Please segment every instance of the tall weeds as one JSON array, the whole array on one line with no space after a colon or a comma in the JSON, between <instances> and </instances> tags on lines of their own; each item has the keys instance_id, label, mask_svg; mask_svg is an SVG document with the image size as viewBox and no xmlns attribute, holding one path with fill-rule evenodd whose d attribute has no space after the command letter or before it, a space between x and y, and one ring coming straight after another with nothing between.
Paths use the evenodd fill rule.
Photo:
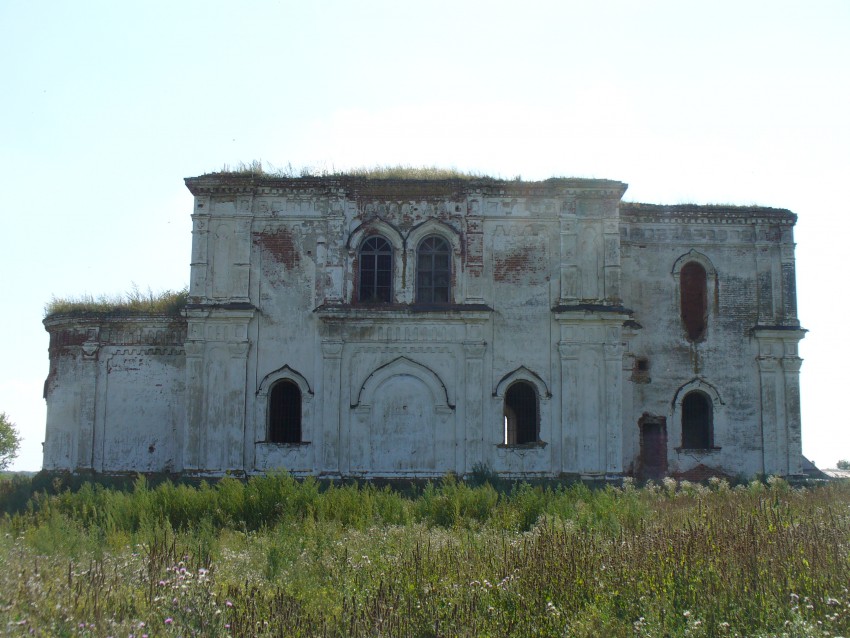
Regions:
<instances>
[{"instance_id":1,"label":"tall weeds","mask_svg":"<svg viewBox=\"0 0 850 638\"><path fill-rule=\"evenodd\" d=\"M709 487L673 482L638 489L629 484L592 490L582 485L549 487L520 484L497 490L487 483L473 487L451 476L410 496L369 484L324 485L312 480L299 482L283 473L241 481L232 478L194 487L166 482L153 487L141 478L127 491L88 484L53 495L36 494L25 511L4 515L0 554L0 622L8 635L75 635L392 636L771 636L846 635L850 630L850 484L836 484L800 490L778 480L734 487L718 481Z\"/></svg>"}]
</instances>

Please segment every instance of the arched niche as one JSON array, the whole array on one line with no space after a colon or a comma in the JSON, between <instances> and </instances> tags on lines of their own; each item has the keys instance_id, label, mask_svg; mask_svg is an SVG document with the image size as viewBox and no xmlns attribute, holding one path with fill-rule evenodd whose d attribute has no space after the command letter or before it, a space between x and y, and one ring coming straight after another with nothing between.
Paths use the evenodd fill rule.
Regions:
<instances>
[{"instance_id":1,"label":"arched niche","mask_svg":"<svg viewBox=\"0 0 850 638\"><path fill-rule=\"evenodd\" d=\"M352 405L349 422L349 437L351 468L356 473L390 476L438 475L455 469L455 418L454 405L446 386L433 370L402 356L371 373L360 388L356 404Z\"/></svg>"}]
</instances>

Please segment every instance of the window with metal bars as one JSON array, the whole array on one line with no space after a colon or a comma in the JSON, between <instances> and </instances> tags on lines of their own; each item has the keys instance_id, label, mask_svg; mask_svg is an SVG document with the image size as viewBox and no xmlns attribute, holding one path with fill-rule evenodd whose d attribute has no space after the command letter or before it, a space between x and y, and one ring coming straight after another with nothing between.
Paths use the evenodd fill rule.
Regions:
<instances>
[{"instance_id":1,"label":"window with metal bars","mask_svg":"<svg viewBox=\"0 0 850 638\"><path fill-rule=\"evenodd\" d=\"M428 236L420 242L417 252L417 262L416 299L417 303L431 303L442 304L449 303L451 296L450 292L451 284L451 247L446 240L438 236Z\"/></svg>"},{"instance_id":2,"label":"window with metal bars","mask_svg":"<svg viewBox=\"0 0 850 638\"><path fill-rule=\"evenodd\" d=\"M300 388L293 382L286 379L277 383L272 387L269 398L269 410L268 441L275 443L302 443L302 398Z\"/></svg>"},{"instance_id":3,"label":"window with metal bars","mask_svg":"<svg viewBox=\"0 0 850 638\"><path fill-rule=\"evenodd\" d=\"M519 445L531 443L536 443L539 439L539 420L537 394L532 385L526 382L518 381L510 386L505 394L504 405L504 445Z\"/></svg>"},{"instance_id":4,"label":"window with metal bars","mask_svg":"<svg viewBox=\"0 0 850 638\"><path fill-rule=\"evenodd\" d=\"M361 246L359 254L358 301L362 303L390 303L392 299L393 252L391 244L381 236L373 236L366 239Z\"/></svg>"}]
</instances>

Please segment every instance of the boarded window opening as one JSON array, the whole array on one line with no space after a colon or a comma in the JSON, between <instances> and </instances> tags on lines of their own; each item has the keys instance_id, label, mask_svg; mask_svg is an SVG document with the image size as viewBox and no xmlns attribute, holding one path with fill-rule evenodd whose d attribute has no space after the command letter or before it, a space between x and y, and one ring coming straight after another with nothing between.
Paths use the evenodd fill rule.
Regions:
<instances>
[{"instance_id":1,"label":"boarded window opening","mask_svg":"<svg viewBox=\"0 0 850 638\"><path fill-rule=\"evenodd\" d=\"M712 416L712 403L704 393L698 391L687 394L684 398L682 404L682 448L689 449L709 449L713 447Z\"/></svg>"},{"instance_id":2,"label":"boarded window opening","mask_svg":"<svg viewBox=\"0 0 850 638\"><path fill-rule=\"evenodd\" d=\"M417 253L417 276L416 297L417 303L448 303L450 299L451 268L450 266L451 250L447 240L437 236L431 236L426 238L420 243Z\"/></svg>"},{"instance_id":3,"label":"boarded window opening","mask_svg":"<svg viewBox=\"0 0 850 638\"><path fill-rule=\"evenodd\" d=\"M663 478L667 472L667 439L666 418L644 414L638 422L640 430L640 453L638 469L639 478L657 480Z\"/></svg>"},{"instance_id":4,"label":"boarded window opening","mask_svg":"<svg viewBox=\"0 0 850 638\"><path fill-rule=\"evenodd\" d=\"M703 266L696 262L689 262L681 268L680 275L681 315L689 341L698 341L704 338L707 325L707 279L706 272Z\"/></svg>"},{"instance_id":5,"label":"boarded window opening","mask_svg":"<svg viewBox=\"0 0 850 638\"><path fill-rule=\"evenodd\" d=\"M392 298L392 247L386 239L376 236L366 238L361 247L359 257L358 301L362 303L390 303Z\"/></svg>"},{"instance_id":6,"label":"boarded window opening","mask_svg":"<svg viewBox=\"0 0 850 638\"><path fill-rule=\"evenodd\" d=\"M539 440L538 433L539 418L537 396L533 387L525 382L517 382L510 386L505 394L504 407L504 445L519 445L531 443L535 443Z\"/></svg>"},{"instance_id":7,"label":"boarded window opening","mask_svg":"<svg viewBox=\"0 0 850 638\"><path fill-rule=\"evenodd\" d=\"M298 443L302 442L301 411L301 392L299 388L294 382L286 380L277 383L272 387L270 395L269 432L269 441L275 443Z\"/></svg>"}]
</instances>

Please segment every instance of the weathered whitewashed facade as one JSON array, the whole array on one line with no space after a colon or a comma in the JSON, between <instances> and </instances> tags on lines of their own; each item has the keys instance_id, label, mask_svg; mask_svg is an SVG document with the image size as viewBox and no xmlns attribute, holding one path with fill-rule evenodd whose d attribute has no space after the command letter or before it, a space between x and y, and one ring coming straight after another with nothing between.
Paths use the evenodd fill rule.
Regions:
<instances>
[{"instance_id":1,"label":"weathered whitewashed facade","mask_svg":"<svg viewBox=\"0 0 850 638\"><path fill-rule=\"evenodd\" d=\"M428 477L486 467L505 476L686 476L802 473L797 343L803 336L796 313L792 212L765 207L663 206L621 202L627 185L609 180L553 179L542 182L479 180L382 180L353 177L292 178L214 174L185 180L194 198L190 299L183 316L48 316L44 322L51 337L44 467L49 470L156 471L215 474L286 469L296 473L338 477Z\"/></svg>"}]
</instances>

